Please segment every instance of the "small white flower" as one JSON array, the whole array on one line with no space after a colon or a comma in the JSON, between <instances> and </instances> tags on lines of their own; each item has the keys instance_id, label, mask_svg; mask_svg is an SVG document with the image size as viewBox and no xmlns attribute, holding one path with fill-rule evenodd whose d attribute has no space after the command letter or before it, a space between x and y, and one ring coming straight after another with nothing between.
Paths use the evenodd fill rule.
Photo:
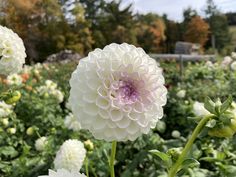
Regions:
<instances>
[{"instance_id":1,"label":"small white flower","mask_svg":"<svg viewBox=\"0 0 236 177\"><path fill-rule=\"evenodd\" d=\"M178 96L176 97L183 98L184 98L186 94L186 90L181 90L179 91L178 91L176 95Z\"/></svg>"},{"instance_id":2,"label":"small white flower","mask_svg":"<svg viewBox=\"0 0 236 177\"><path fill-rule=\"evenodd\" d=\"M12 113L12 106L7 104L3 101L0 101L0 119L2 117L6 117Z\"/></svg>"},{"instance_id":3,"label":"small white flower","mask_svg":"<svg viewBox=\"0 0 236 177\"><path fill-rule=\"evenodd\" d=\"M233 63L232 61L231 68L234 72L235 70L236 72L236 61L234 61Z\"/></svg>"},{"instance_id":4,"label":"small white flower","mask_svg":"<svg viewBox=\"0 0 236 177\"><path fill-rule=\"evenodd\" d=\"M181 134L178 130L173 130L171 134L172 137L174 138L178 138L182 135Z\"/></svg>"},{"instance_id":5,"label":"small white flower","mask_svg":"<svg viewBox=\"0 0 236 177\"><path fill-rule=\"evenodd\" d=\"M77 131L81 129L80 123L78 121L71 112L70 114L65 117L65 119L64 123L67 128L73 130L73 131Z\"/></svg>"},{"instance_id":6,"label":"small white flower","mask_svg":"<svg viewBox=\"0 0 236 177\"><path fill-rule=\"evenodd\" d=\"M60 148L56 155L54 162L55 169L63 169L61 168L71 171L76 171L78 172L81 168L83 164L83 162L86 156L86 151L83 143L77 140L66 140Z\"/></svg>"},{"instance_id":7,"label":"small white flower","mask_svg":"<svg viewBox=\"0 0 236 177\"><path fill-rule=\"evenodd\" d=\"M233 60L232 59L230 56L225 56L227 57L224 57L223 61L221 63L221 67L224 69L226 69L230 64Z\"/></svg>"},{"instance_id":8,"label":"small white flower","mask_svg":"<svg viewBox=\"0 0 236 177\"><path fill-rule=\"evenodd\" d=\"M197 101L195 103L194 101L193 107L193 111L196 116L205 116L210 114L210 112L209 111L205 109L204 105L205 104Z\"/></svg>"},{"instance_id":9,"label":"small white flower","mask_svg":"<svg viewBox=\"0 0 236 177\"><path fill-rule=\"evenodd\" d=\"M7 84L10 85L21 85L23 80L22 81L22 77L20 75L16 74L12 74L12 75L7 76Z\"/></svg>"},{"instance_id":10,"label":"small white flower","mask_svg":"<svg viewBox=\"0 0 236 177\"><path fill-rule=\"evenodd\" d=\"M64 169L60 169L56 171L50 170L49 171L49 175L39 176L40 177L86 177L85 175L78 172L71 172Z\"/></svg>"},{"instance_id":11,"label":"small white flower","mask_svg":"<svg viewBox=\"0 0 236 177\"><path fill-rule=\"evenodd\" d=\"M22 68L22 67L25 62L26 54L25 52L25 48L22 39L15 33L10 29L7 28L0 25L0 74L7 75L19 72Z\"/></svg>"},{"instance_id":12,"label":"small white flower","mask_svg":"<svg viewBox=\"0 0 236 177\"><path fill-rule=\"evenodd\" d=\"M48 142L46 137L41 137L35 141L35 147L37 151L43 151L46 146Z\"/></svg>"},{"instance_id":13,"label":"small white flower","mask_svg":"<svg viewBox=\"0 0 236 177\"><path fill-rule=\"evenodd\" d=\"M114 43L107 46L103 49L96 49L88 54L88 57L81 59L77 68L73 73L69 83L71 87L69 101L74 115L79 121L83 129L88 129L96 139L103 139L107 141L125 141L130 140L132 141L143 134L147 134L151 129L155 128L157 123L163 116L163 107L166 103L166 99L167 90L164 84L164 79L162 71L157 62L145 53L143 49L124 43L120 45Z\"/></svg>"}]
</instances>

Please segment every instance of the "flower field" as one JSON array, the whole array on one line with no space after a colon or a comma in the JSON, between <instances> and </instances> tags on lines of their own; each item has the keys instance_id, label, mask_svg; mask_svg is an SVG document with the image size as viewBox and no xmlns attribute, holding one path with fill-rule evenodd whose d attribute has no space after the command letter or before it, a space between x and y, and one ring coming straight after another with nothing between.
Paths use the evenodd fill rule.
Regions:
<instances>
[{"instance_id":1,"label":"flower field","mask_svg":"<svg viewBox=\"0 0 236 177\"><path fill-rule=\"evenodd\" d=\"M65 145L64 141L71 139L76 139L84 143L81 145L86 148L87 152L80 152L82 157L86 155L85 160L74 164L82 166L81 172L85 174L87 170L91 176L104 177L109 176L109 168L108 164L111 147L109 143L102 140L96 140L87 130L81 130L80 124L76 120L72 114L71 107L68 102L70 87L69 82L72 73L76 67L77 63L69 63L65 64L37 64L33 66L25 67L20 73L11 75L0 80L0 91L5 92L10 88L14 90L18 90L21 94L20 100L14 104L10 105L0 101L0 176L5 177L34 177L47 174L49 169L54 169L55 165L59 168L66 163L69 169L75 166L70 166L70 162L63 161L63 155L59 151L68 150L71 155L76 156L77 152L71 147L78 147L77 142L69 142ZM208 111L204 109L202 102L204 102L207 96L213 99L219 97L225 100L230 93L235 99L236 75L234 63L235 58L232 56L215 63L208 62L192 63L186 63L181 76L179 69L179 64L173 61L160 61L160 64L163 69L165 80L165 85L168 90L167 103L164 107L164 116L150 133L140 136L137 140L133 141L119 142L117 145L117 152L115 164L115 174L122 177L135 176L165 177L167 174L163 161L158 157L148 151L156 149L162 152L167 152L173 159L178 158L178 154L182 151L189 135L197 124L195 117L205 115ZM204 129L195 142L190 152L189 156L197 160L201 164L192 163L192 165L184 167L179 176L204 177L235 177L236 171L235 162L236 164L236 146L234 137L226 138L221 138L226 134L234 134L234 128L223 131L218 131L218 137L210 137ZM205 127L212 128L211 121ZM235 103L232 103L232 110L236 109Z\"/></svg>"}]
</instances>

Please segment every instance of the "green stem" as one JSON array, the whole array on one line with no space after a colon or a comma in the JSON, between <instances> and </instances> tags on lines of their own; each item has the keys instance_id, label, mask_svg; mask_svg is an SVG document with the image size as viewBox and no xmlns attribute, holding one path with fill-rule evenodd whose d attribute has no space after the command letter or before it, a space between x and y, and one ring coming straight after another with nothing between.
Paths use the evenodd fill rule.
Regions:
<instances>
[{"instance_id":1,"label":"green stem","mask_svg":"<svg viewBox=\"0 0 236 177\"><path fill-rule=\"evenodd\" d=\"M110 159L110 175L111 177L115 177L114 164L115 159L116 151L117 142L115 141L113 141L112 144L111 154Z\"/></svg>"},{"instance_id":2,"label":"green stem","mask_svg":"<svg viewBox=\"0 0 236 177\"><path fill-rule=\"evenodd\" d=\"M187 154L191 148L193 144L193 143L199 134L202 130L205 125L211 117L211 116L207 115L209 116L206 116L202 119L201 120L198 124L184 148L177 161L176 162L169 171L168 177L175 177L176 173L178 172L179 168L184 160Z\"/></svg>"},{"instance_id":3,"label":"green stem","mask_svg":"<svg viewBox=\"0 0 236 177\"><path fill-rule=\"evenodd\" d=\"M89 177L89 162L87 156L85 159L85 166L86 172L86 176Z\"/></svg>"}]
</instances>

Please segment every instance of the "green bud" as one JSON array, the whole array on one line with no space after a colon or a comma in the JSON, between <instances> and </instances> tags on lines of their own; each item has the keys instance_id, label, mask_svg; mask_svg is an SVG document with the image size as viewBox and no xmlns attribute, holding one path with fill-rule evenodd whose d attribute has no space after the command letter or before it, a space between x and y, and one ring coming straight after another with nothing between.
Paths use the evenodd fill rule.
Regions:
<instances>
[{"instance_id":1,"label":"green bud","mask_svg":"<svg viewBox=\"0 0 236 177\"><path fill-rule=\"evenodd\" d=\"M9 128L8 127L7 132L11 134L15 134L16 132L16 128Z\"/></svg>"},{"instance_id":2,"label":"green bud","mask_svg":"<svg viewBox=\"0 0 236 177\"><path fill-rule=\"evenodd\" d=\"M9 124L8 118L4 118L2 119L2 123L6 128Z\"/></svg>"},{"instance_id":3,"label":"green bud","mask_svg":"<svg viewBox=\"0 0 236 177\"><path fill-rule=\"evenodd\" d=\"M94 145L92 141L88 140L87 139L84 143L84 145L86 149L88 152L93 151L94 147Z\"/></svg>"},{"instance_id":4,"label":"green bud","mask_svg":"<svg viewBox=\"0 0 236 177\"><path fill-rule=\"evenodd\" d=\"M172 148L167 151L167 153L170 157L171 155L171 159L174 161L178 161L177 160L179 157L181 153L183 148L181 147L177 148Z\"/></svg>"},{"instance_id":5,"label":"green bud","mask_svg":"<svg viewBox=\"0 0 236 177\"><path fill-rule=\"evenodd\" d=\"M29 127L28 129L27 127L26 134L30 136L34 134L34 128L33 127Z\"/></svg>"},{"instance_id":6,"label":"green bud","mask_svg":"<svg viewBox=\"0 0 236 177\"><path fill-rule=\"evenodd\" d=\"M18 102L19 101L21 97L21 93L19 91L15 91L13 92L8 94L5 99L4 101L8 104L12 104L11 105Z\"/></svg>"}]
</instances>

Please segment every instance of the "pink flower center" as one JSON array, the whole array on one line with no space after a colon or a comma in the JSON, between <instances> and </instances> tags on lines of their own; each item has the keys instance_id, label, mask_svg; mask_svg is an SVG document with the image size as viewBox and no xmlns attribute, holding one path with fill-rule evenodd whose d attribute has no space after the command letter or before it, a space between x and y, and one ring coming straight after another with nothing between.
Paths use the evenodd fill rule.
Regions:
<instances>
[{"instance_id":1,"label":"pink flower center","mask_svg":"<svg viewBox=\"0 0 236 177\"><path fill-rule=\"evenodd\" d=\"M139 95L135 86L133 82L131 81L122 81L122 80L118 82L118 89L116 91L118 100L124 104L131 104L137 101L139 96Z\"/></svg>"}]
</instances>

